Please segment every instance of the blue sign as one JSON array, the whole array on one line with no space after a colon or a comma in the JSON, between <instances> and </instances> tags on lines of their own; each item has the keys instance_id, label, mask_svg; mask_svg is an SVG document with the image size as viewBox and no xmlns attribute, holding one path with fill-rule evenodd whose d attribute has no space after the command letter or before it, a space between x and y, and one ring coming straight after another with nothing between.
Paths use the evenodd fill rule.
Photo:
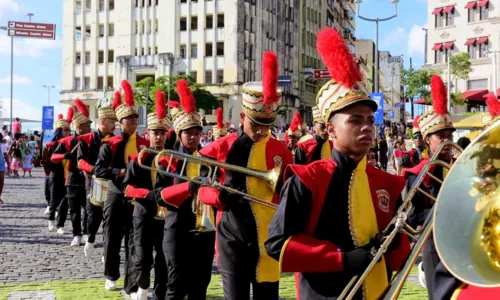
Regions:
<instances>
[{"instance_id":1,"label":"blue sign","mask_svg":"<svg viewBox=\"0 0 500 300\"><path fill-rule=\"evenodd\" d=\"M394 118L394 111L390 111L388 115L390 120L393 120Z\"/></svg>"},{"instance_id":2,"label":"blue sign","mask_svg":"<svg viewBox=\"0 0 500 300\"><path fill-rule=\"evenodd\" d=\"M394 107L400 108L404 107L404 103L397 103L399 104L394 104Z\"/></svg>"},{"instance_id":3,"label":"blue sign","mask_svg":"<svg viewBox=\"0 0 500 300\"><path fill-rule=\"evenodd\" d=\"M283 87L290 87L292 83L292 79L291 76L278 76L278 86Z\"/></svg>"},{"instance_id":4,"label":"blue sign","mask_svg":"<svg viewBox=\"0 0 500 300\"><path fill-rule=\"evenodd\" d=\"M42 114L43 112L42 119L42 130L51 130L53 129L54 119L54 106L43 106Z\"/></svg>"},{"instance_id":5,"label":"blue sign","mask_svg":"<svg viewBox=\"0 0 500 300\"><path fill-rule=\"evenodd\" d=\"M378 125L384 124L384 118L383 120L384 114L384 94L382 93L370 93L370 98L377 103L378 107L376 112L374 113L375 119L375 124Z\"/></svg>"}]
</instances>

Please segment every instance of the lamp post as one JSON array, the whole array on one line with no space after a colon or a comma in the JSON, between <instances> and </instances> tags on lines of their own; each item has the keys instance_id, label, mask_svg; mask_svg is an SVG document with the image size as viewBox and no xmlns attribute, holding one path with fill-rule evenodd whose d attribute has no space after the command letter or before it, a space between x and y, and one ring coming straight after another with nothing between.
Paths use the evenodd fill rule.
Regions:
<instances>
[{"instance_id":1,"label":"lamp post","mask_svg":"<svg viewBox=\"0 0 500 300\"><path fill-rule=\"evenodd\" d=\"M11 35L11 65L10 84L10 129L12 132L13 114L13 38ZM0 29L3 30L7 31L7 26L0 26Z\"/></svg>"},{"instance_id":2,"label":"lamp post","mask_svg":"<svg viewBox=\"0 0 500 300\"><path fill-rule=\"evenodd\" d=\"M497 65L496 54L499 53L500 53L500 50L487 50L486 49L485 54L493 54L492 59L493 57L493 71L494 69L493 78L493 83L494 95L498 98L497 78Z\"/></svg>"},{"instance_id":3,"label":"lamp post","mask_svg":"<svg viewBox=\"0 0 500 300\"><path fill-rule=\"evenodd\" d=\"M173 68L175 59L175 57L172 53L168 52L160 56L160 64L169 66L168 83L168 101L170 98L170 93L171 77L173 72Z\"/></svg>"},{"instance_id":4,"label":"lamp post","mask_svg":"<svg viewBox=\"0 0 500 300\"><path fill-rule=\"evenodd\" d=\"M51 88L55 88L55 86L53 85L45 85L41 86L48 89L48 106L50 106L50 90Z\"/></svg>"},{"instance_id":5,"label":"lamp post","mask_svg":"<svg viewBox=\"0 0 500 300\"><path fill-rule=\"evenodd\" d=\"M428 64L427 63L427 54L428 38L428 30L427 28L423 28L421 29L425 31L425 32L424 51L424 65Z\"/></svg>"},{"instance_id":6,"label":"lamp post","mask_svg":"<svg viewBox=\"0 0 500 300\"><path fill-rule=\"evenodd\" d=\"M379 80L378 76L379 68L379 53L378 49L379 29L379 22L387 21L397 17L397 4L400 0L393 0L390 2L394 4L394 15L390 17L384 18L378 18L378 17L374 19L370 18L367 18L360 15L360 8L362 1L363 0L355 0L354 3L359 5L358 6L357 11L357 15L360 19L371 22L375 22L376 24L376 33L375 52L376 50L375 57L375 62L376 60L375 69L375 92L379 92Z\"/></svg>"}]
</instances>

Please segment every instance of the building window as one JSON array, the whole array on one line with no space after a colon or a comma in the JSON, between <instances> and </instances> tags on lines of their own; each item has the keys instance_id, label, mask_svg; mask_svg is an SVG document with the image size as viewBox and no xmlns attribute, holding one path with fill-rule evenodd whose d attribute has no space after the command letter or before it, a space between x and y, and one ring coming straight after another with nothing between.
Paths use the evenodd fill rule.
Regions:
<instances>
[{"instance_id":1,"label":"building window","mask_svg":"<svg viewBox=\"0 0 500 300\"><path fill-rule=\"evenodd\" d=\"M147 20L147 32L149 35L152 31L152 24L151 20Z\"/></svg>"},{"instance_id":2,"label":"building window","mask_svg":"<svg viewBox=\"0 0 500 300\"><path fill-rule=\"evenodd\" d=\"M82 11L82 2L79 0L77 2L76 0L75 8L75 12L76 14L80 14Z\"/></svg>"},{"instance_id":3,"label":"building window","mask_svg":"<svg viewBox=\"0 0 500 300\"><path fill-rule=\"evenodd\" d=\"M98 63L100 64L104 63L104 52L103 50L99 50L98 53Z\"/></svg>"},{"instance_id":4,"label":"building window","mask_svg":"<svg viewBox=\"0 0 500 300\"><path fill-rule=\"evenodd\" d=\"M141 56L145 56L145 48L141 48Z\"/></svg>"},{"instance_id":5,"label":"building window","mask_svg":"<svg viewBox=\"0 0 500 300\"><path fill-rule=\"evenodd\" d=\"M445 23L445 14L441 13L439 13L435 15L435 27L438 28L443 27Z\"/></svg>"},{"instance_id":6,"label":"building window","mask_svg":"<svg viewBox=\"0 0 500 300\"><path fill-rule=\"evenodd\" d=\"M224 14L218 14L217 17L217 28L224 28Z\"/></svg>"},{"instance_id":7,"label":"building window","mask_svg":"<svg viewBox=\"0 0 500 300\"><path fill-rule=\"evenodd\" d=\"M140 24L141 24L141 29L140 27L141 31L141 34L144 34L145 32L145 24L143 19Z\"/></svg>"},{"instance_id":8,"label":"building window","mask_svg":"<svg viewBox=\"0 0 500 300\"><path fill-rule=\"evenodd\" d=\"M76 52L75 55L75 64L80 65L81 63L81 52Z\"/></svg>"},{"instance_id":9,"label":"building window","mask_svg":"<svg viewBox=\"0 0 500 300\"><path fill-rule=\"evenodd\" d=\"M81 82L80 78L76 77L74 79L74 89L75 91L80 89Z\"/></svg>"},{"instance_id":10,"label":"building window","mask_svg":"<svg viewBox=\"0 0 500 300\"><path fill-rule=\"evenodd\" d=\"M158 46L155 46L155 55L159 54L158 53Z\"/></svg>"},{"instance_id":11,"label":"building window","mask_svg":"<svg viewBox=\"0 0 500 300\"><path fill-rule=\"evenodd\" d=\"M105 11L105 1L103 0L99 0L99 11L101 12Z\"/></svg>"},{"instance_id":12,"label":"building window","mask_svg":"<svg viewBox=\"0 0 500 300\"><path fill-rule=\"evenodd\" d=\"M85 39L90 39L91 35L91 26L87 25L85 31L86 31L85 34Z\"/></svg>"},{"instance_id":13,"label":"building window","mask_svg":"<svg viewBox=\"0 0 500 300\"><path fill-rule=\"evenodd\" d=\"M224 56L224 42L217 42L216 45L216 55L219 56Z\"/></svg>"},{"instance_id":14,"label":"building window","mask_svg":"<svg viewBox=\"0 0 500 300\"><path fill-rule=\"evenodd\" d=\"M475 7L468 10L468 23L477 21L477 8Z\"/></svg>"},{"instance_id":15,"label":"building window","mask_svg":"<svg viewBox=\"0 0 500 300\"><path fill-rule=\"evenodd\" d=\"M217 83L219 84L223 83L224 75L224 70L217 70L217 76L216 74L217 80L216 84Z\"/></svg>"},{"instance_id":16,"label":"building window","mask_svg":"<svg viewBox=\"0 0 500 300\"><path fill-rule=\"evenodd\" d=\"M97 78L97 89L103 89L104 87L104 77L100 76L98 77Z\"/></svg>"},{"instance_id":17,"label":"building window","mask_svg":"<svg viewBox=\"0 0 500 300\"><path fill-rule=\"evenodd\" d=\"M489 7L488 9L489 4L488 1L485 5L480 7L479 12L479 20L486 20L488 19L488 15Z\"/></svg>"},{"instance_id":18,"label":"building window","mask_svg":"<svg viewBox=\"0 0 500 300\"><path fill-rule=\"evenodd\" d=\"M105 35L104 30L104 26L103 24L99 24L99 37L104 37Z\"/></svg>"},{"instance_id":19,"label":"building window","mask_svg":"<svg viewBox=\"0 0 500 300\"><path fill-rule=\"evenodd\" d=\"M448 13L446 13L446 26L450 26L454 25L454 9L452 9L452 11Z\"/></svg>"},{"instance_id":20,"label":"building window","mask_svg":"<svg viewBox=\"0 0 500 300\"><path fill-rule=\"evenodd\" d=\"M196 84L197 80L197 71L192 71L190 72L190 76L194 81Z\"/></svg>"},{"instance_id":21,"label":"building window","mask_svg":"<svg viewBox=\"0 0 500 300\"><path fill-rule=\"evenodd\" d=\"M114 24L110 23L112 24L108 24L108 37L113 37L114 35Z\"/></svg>"},{"instance_id":22,"label":"building window","mask_svg":"<svg viewBox=\"0 0 500 300\"><path fill-rule=\"evenodd\" d=\"M205 46L205 57L212 57L213 55L213 44L211 43L206 43Z\"/></svg>"},{"instance_id":23,"label":"building window","mask_svg":"<svg viewBox=\"0 0 500 300\"><path fill-rule=\"evenodd\" d=\"M154 27L155 25L154 32L157 33L158 33L158 19L155 19Z\"/></svg>"},{"instance_id":24,"label":"building window","mask_svg":"<svg viewBox=\"0 0 500 300\"><path fill-rule=\"evenodd\" d=\"M113 11L115 7L114 3L116 2L113 0L108 0L108 10L112 11L112 9Z\"/></svg>"},{"instance_id":25,"label":"building window","mask_svg":"<svg viewBox=\"0 0 500 300\"><path fill-rule=\"evenodd\" d=\"M180 58L185 59L186 57L186 45L180 45L180 49L179 54L180 54Z\"/></svg>"},{"instance_id":26,"label":"building window","mask_svg":"<svg viewBox=\"0 0 500 300\"><path fill-rule=\"evenodd\" d=\"M138 48L135 48L134 52L134 56L138 56L139 51Z\"/></svg>"},{"instance_id":27,"label":"building window","mask_svg":"<svg viewBox=\"0 0 500 300\"><path fill-rule=\"evenodd\" d=\"M477 57L477 52L476 43L474 42L473 44L469 45L468 46L468 52L471 60L472 59L476 59Z\"/></svg>"},{"instance_id":28,"label":"building window","mask_svg":"<svg viewBox=\"0 0 500 300\"><path fill-rule=\"evenodd\" d=\"M206 17L205 24L205 28L208 29L212 29L213 27L213 15L207 15Z\"/></svg>"},{"instance_id":29,"label":"building window","mask_svg":"<svg viewBox=\"0 0 500 300\"><path fill-rule=\"evenodd\" d=\"M205 84L211 84L213 83L212 78L212 70L206 70L205 73Z\"/></svg>"},{"instance_id":30,"label":"building window","mask_svg":"<svg viewBox=\"0 0 500 300\"><path fill-rule=\"evenodd\" d=\"M180 20L180 31L186 31L187 29L187 24L186 17L181 17Z\"/></svg>"},{"instance_id":31,"label":"building window","mask_svg":"<svg viewBox=\"0 0 500 300\"><path fill-rule=\"evenodd\" d=\"M112 89L114 84L113 81L113 76L108 76L107 79L107 87L108 89Z\"/></svg>"},{"instance_id":32,"label":"building window","mask_svg":"<svg viewBox=\"0 0 500 300\"><path fill-rule=\"evenodd\" d=\"M197 44L191 44L190 49L190 57L193 58L197 58Z\"/></svg>"},{"instance_id":33,"label":"building window","mask_svg":"<svg viewBox=\"0 0 500 300\"><path fill-rule=\"evenodd\" d=\"M488 41L483 42L485 43L479 43L479 57L482 58L487 57L487 54L484 52L488 51Z\"/></svg>"},{"instance_id":34,"label":"building window","mask_svg":"<svg viewBox=\"0 0 500 300\"><path fill-rule=\"evenodd\" d=\"M89 90L90 88L90 77L85 77L84 80L84 85L83 89L85 90Z\"/></svg>"},{"instance_id":35,"label":"building window","mask_svg":"<svg viewBox=\"0 0 500 300\"><path fill-rule=\"evenodd\" d=\"M469 90L473 90L488 89L488 79L478 79L474 80L468 80L467 83L467 89Z\"/></svg>"},{"instance_id":36,"label":"building window","mask_svg":"<svg viewBox=\"0 0 500 300\"><path fill-rule=\"evenodd\" d=\"M148 46L147 49L147 55L151 55L151 47Z\"/></svg>"},{"instance_id":37,"label":"building window","mask_svg":"<svg viewBox=\"0 0 500 300\"><path fill-rule=\"evenodd\" d=\"M135 6L136 8L139 7L139 0L135 0Z\"/></svg>"},{"instance_id":38,"label":"building window","mask_svg":"<svg viewBox=\"0 0 500 300\"><path fill-rule=\"evenodd\" d=\"M86 51L85 54L85 63L86 65L90 65L91 63L91 55L89 51Z\"/></svg>"},{"instance_id":39,"label":"building window","mask_svg":"<svg viewBox=\"0 0 500 300\"><path fill-rule=\"evenodd\" d=\"M85 7L85 12L88 13L91 11L91 0L86 0Z\"/></svg>"},{"instance_id":40,"label":"building window","mask_svg":"<svg viewBox=\"0 0 500 300\"><path fill-rule=\"evenodd\" d=\"M187 0L180 0L180 3L187 3Z\"/></svg>"},{"instance_id":41,"label":"building window","mask_svg":"<svg viewBox=\"0 0 500 300\"><path fill-rule=\"evenodd\" d=\"M190 29L193 30L197 30L198 26L198 17L196 16L191 16L190 25Z\"/></svg>"},{"instance_id":42,"label":"building window","mask_svg":"<svg viewBox=\"0 0 500 300\"><path fill-rule=\"evenodd\" d=\"M108 50L108 54L107 59L108 57L108 63L114 63L114 50Z\"/></svg>"},{"instance_id":43,"label":"building window","mask_svg":"<svg viewBox=\"0 0 500 300\"><path fill-rule=\"evenodd\" d=\"M81 27L79 26L78 25L75 29L75 40L80 40L81 38Z\"/></svg>"}]
</instances>

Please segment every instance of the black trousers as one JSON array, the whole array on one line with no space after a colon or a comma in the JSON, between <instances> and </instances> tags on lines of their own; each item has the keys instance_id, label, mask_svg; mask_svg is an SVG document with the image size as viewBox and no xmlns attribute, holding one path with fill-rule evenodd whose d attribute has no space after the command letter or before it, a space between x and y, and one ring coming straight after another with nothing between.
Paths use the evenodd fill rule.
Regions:
<instances>
[{"instance_id":1,"label":"black trousers","mask_svg":"<svg viewBox=\"0 0 500 300\"><path fill-rule=\"evenodd\" d=\"M50 190L50 184L51 178L50 176L46 176L44 179L44 190L45 200L46 200L48 207L50 204L51 195Z\"/></svg>"},{"instance_id":2,"label":"black trousers","mask_svg":"<svg viewBox=\"0 0 500 300\"><path fill-rule=\"evenodd\" d=\"M436 268L440 261L441 261L434 244L433 236L430 236L424 245L424 248L422 254L423 265L426 283L428 294L428 299L433 300L433 293L434 289L433 284L433 276Z\"/></svg>"},{"instance_id":3,"label":"black trousers","mask_svg":"<svg viewBox=\"0 0 500 300\"><path fill-rule=\"evenodd\" d=\"M132 217L133 209L133 205L128 202L125 202L123 194L119 194L108 191L107 199L104 204L104 220L103 224L104 240L104 257L105 261L104 266L104 274L107 279L115 281L119 279L120 275L119 269L120 261L120 252L122 240L125 237L125 259L124 263L125 275L124 288L126 293L130 294L139 290L135 281L133 257L134 251Z\"/></svg>"},{"instance_id":4,"label":"black trousers","mask_svg":"<svg viewBox=\"0 0 500 300\"><path fill-rule=\"evenodd\" d=\"M168 273L167 294L165 300L183 300L186 295L189 299L202 300L206 299L207 288L210 282L215 248L215 232L193 232L173 233L166 230L164 238L163 249L167 263Z\"/></svg>"},{"instance_id":5,"label":"black trousers","mask_svg":"<svg viewBox=\"0 0 500 300\"><path fill-rule=\"evenodd\" d=\"M252 299L275 300L279 299L279 282L269 282L257 283L253 275L245 274L237 274L221 273L224 293L224 299L245 300L250 300L250 283L252 286L253 295Z\"/></svg>"},{"instance_id":6,"label":"black trousers","mask_svg":"<svg viewBox=\"0 0 500 300\"><path fill-rule=\"evenodd\" d=\"M63 226L67 218L68 210L68 202L66 196L66 189L64 185L64 180L59 180L52 178L49 181L50 196L50 200L49 209L50 213L48 219L52 221L55 220L55 214L58 210L57 224L57 228L65 227Z\"/></svg>"},{"instance_id":7,"label":"black trousers","mask_svg":"<svg viewBox=\"0 0 500 300\"><path fill-rule=\"evenodd\" d=\"M95 243L95 238L100 226L103 219L103 208L93 205L90 201L89 193L90 191L90 186L87 186L86 189L87 193L86 202L86 206L87 220L86 225L88 237L88 243Z\"/></svg>"},{"instance_id":8,"label":"black trousers","mask_svg":"<svg viewBox=\"0 0 500 300\"><path fill-rule=\"evenodd\" d=\"M168 274L166 262L163 250L164 220L155 220L153 216L138 216L133 218L134 232L134 258L137 286L143 289L148 289L150 285L150 272L154 263L155 276L154 281L154 300L164 300L166 295L166 289ZM153 261L153 248L156 253Z\"/></svg>"},{"instance_id":9,"label":"black trousers","mask_svg":"<svg viewBox=\"0 0 500 300\"><path fill-rule=\"evenodd\" d=\"M73 230L73 236L82 236L82 226L83 228L83 234L87 235L87 227L86 225L88 216L86 210L86 193L85 186L67 186L67 197L69 206L70 216L72 224ZM83 221L82 218L82 208L83 210Z\"/></svg>"}]
</instances>

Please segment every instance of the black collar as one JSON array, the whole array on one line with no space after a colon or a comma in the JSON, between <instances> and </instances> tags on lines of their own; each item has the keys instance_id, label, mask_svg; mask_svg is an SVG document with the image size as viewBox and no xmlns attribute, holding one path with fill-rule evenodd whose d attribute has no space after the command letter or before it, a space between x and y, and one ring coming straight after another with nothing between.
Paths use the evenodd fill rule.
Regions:
<instances>
[{"instance_id":1,"label":"black collar","mask_svg":"<svg viewBox=\"0 0 500 300\"><path fill-rule=\"evenodd\" d=\"M345 154L340 152L336 149L332 149L332 158L337 164L337 168L340 168L339 172L340 171L344 171L349 172L349 177L352 172L357 167L357 163L351 158Z\"/></svg>"}]
</instances>

